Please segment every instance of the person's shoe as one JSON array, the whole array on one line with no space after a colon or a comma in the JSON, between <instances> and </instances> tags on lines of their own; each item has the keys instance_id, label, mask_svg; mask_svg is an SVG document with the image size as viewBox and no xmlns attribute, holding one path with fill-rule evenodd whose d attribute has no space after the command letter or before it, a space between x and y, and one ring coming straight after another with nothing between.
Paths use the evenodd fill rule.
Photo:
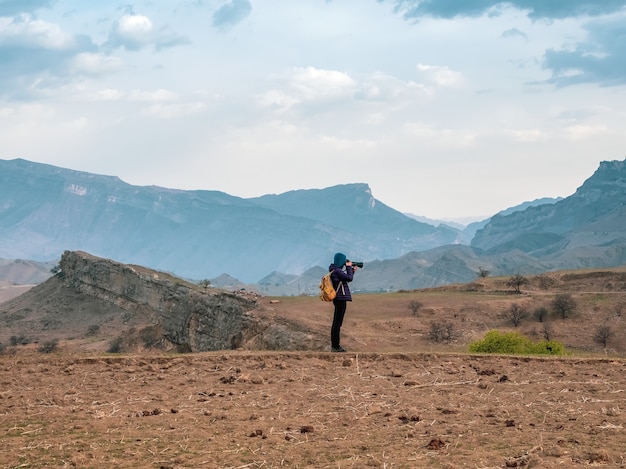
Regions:
<instances>
[{"instance_id":1,"label":"person's shoe","mask_svg":"<svg viewBox=\"0 0 626 469\"><path fill-rule=\"evenodd\" d=\"M339 352L337 353L347 352L347 350L340 346L338 347L332 347L331 350L333 352Z\"/></svg>"}]
</instances>

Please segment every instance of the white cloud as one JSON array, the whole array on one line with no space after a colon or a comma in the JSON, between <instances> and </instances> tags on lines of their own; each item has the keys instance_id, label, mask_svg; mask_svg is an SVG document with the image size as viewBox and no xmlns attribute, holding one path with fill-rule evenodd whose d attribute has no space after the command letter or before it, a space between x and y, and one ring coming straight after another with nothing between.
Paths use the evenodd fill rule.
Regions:
<instances>
[{"instance_id":1,"label":"white cloud","mask_svg":"<svg viewBox=\"0 0 626 469\"><path fill-rule=\"evenodd\" d=\"M164 89L159 89L154 91L134 90L129 94L129 99L134 101L147 102L155 102L174 101L178 99L178 95L171 91Z\"/></svg>"},{"instance_id":2,"label":"white cloud","mask_svg":"<svg viewBox=\"0 0 626 469\"><path fill-rule=\"evenodd\" d=\"M147 17L142 15L126 14L116 21L110 33L109 39L109 43L116 47L123 47L129 50L137 50L151 43L153 39L153 28L151 20Z\"/></svg>"},{"instance_id":3,"label":"white cloud","mask_svg":"<svg viewBox=\"0 0 626 469\"><path fill-rule=\"evenodd\" d=\"M161 119L176 119L193 115L201 112L206 108L206 104L202 102L194 102L190 103L159 104L150 105L144 112L145 115Z\"/></svg>"},{"instance_id":4,"label":"white cloud","mask_svg":"<svg viewBox=\"0 0 626 469\"><path fill-rule=\"evenodd\" d=\"M339 71L318 69L311 67L293 69L290 82L291 88L300 99L306 101L333 99L341 98L351 96L357 88L357 84L347 73Z\"/></svg>"},{"instance_id":5,"label":"white cloud","mask_svg":"<svg viewBox=\"0 0 626 469\"><path fill-rule=\"evenodd\" d=\"M121 71L125 64L121 58L102 54L100 53L92 53L84 52L76 55L72 60L71 68L76 72L91 75L101 75Z\"/></svg>"},{"instance_id":6,"label":"white cloud","mask_svg":"<svg viewBox=\"0 0 626 469\"><path fill-rule=\"evenodd\" d=\"M451 88L458 88L465 85L465 79L462 73L453 70L446 66L441 66L427 65L419 63L417 66L417 70L423 78L435 86Z\"/></svg>"},{"instance_id":7,"label":"white cloud","mask_svg":"<svg viewBox=\"0 0 626 469\"><path fill-rule=\"evenodd\" d=\"M488 214L534 197L570 194L596 167L600 159L623 158L626 98L621 45L626 17L618 10L607 16L576 16L577 6L592 7L592 0L575 0L576 5L535 1L537 8L520 10L520 0L486 13L495 2L401 2L423 7L408 21L388 2L302 0L298 2L225 0L193 2L142 2L140 13L106 2L84 2L67 16L69 2L51 2L35 16L0 18L0 136L3 154L116 175L132 183L165 185L169 187L214 189L244 196L351 182L370 182L375 196L394 208L432 217ZM321 168L338 164L332 175ZM545 82L552 77L555 83L572 85L557 87ZM537 21L540 13L551 21Z\"/></svg>"},{"instance_id":8,"label":"white cloud","mask_svg":"<svg viewBox=\"0 0 626 469\"><path fill-rule=\"evenodd\" d=\"M577 141L575 140L602 138L602 136L612 133L612 131L604 125L574 125L565 129L565 133L568 138Z\"/></svg>"},{"instance_id":9,"label":"white cloud","mask_svg":"<svg viewBox=\"0 0 626 469\"><path fill-rule=\"evenodd\" d=\"M0 17L0 47L12 46L35 47L46 49L54 49L61 50L70 48L75 44L72 36L63 32L58 25L34 18L29 15L22 15L16 18Z\"/></svg>"}]
</instances>

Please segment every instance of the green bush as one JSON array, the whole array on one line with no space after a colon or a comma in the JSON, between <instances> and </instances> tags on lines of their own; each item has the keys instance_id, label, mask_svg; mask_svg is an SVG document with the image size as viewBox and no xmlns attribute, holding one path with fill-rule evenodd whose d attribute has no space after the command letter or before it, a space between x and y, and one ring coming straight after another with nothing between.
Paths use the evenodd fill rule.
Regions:
<instances>
[{"instance_id":1,"label":"green bush","mask_svg":"<svg viewBox=\"0 0 626 469\"><path fill-rule=\"evenodd\" d=\"M548 341L544 340L534 343L526 337L516 332L507 332L503 333L493 330L485 334L484 339L469 344L469 352L474 353L516 354L533 354L556 355L565 355L565 350L563 344L555 341Z\"/></svg>"}]
</instances>

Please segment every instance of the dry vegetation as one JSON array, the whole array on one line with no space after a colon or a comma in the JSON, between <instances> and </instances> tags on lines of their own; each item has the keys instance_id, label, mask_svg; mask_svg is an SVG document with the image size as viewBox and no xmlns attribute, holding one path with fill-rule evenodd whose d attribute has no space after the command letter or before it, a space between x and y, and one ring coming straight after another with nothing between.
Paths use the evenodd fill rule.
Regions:
<instances>
[{"instance_id":1,"label":"dry vegetation","mask_svg":"<svg viewBox=\"0 0 626 469\"><path fill-rule=\"evenodd\" d=\"M183 355L142 351L132 355L104 354L96 345L108 342L101 329L88 332L89 324L75 324L74 340L61 340L52 353L40 353L37 347L55 336L42 334L37 345L13 347L0 356L0 467L241 468L315 467L320 468L506 468L626 467L626 328L626 274L620 271L561 272L532 278L519 295L512 293L506 278L478 279L476 283L410 292L355 296L344 322L342 343L350 352L336 355L323 351L279 352L227 351ZM515 330L535 340L543 338L548 323L554 339L565 343L571 355L564 357L479 356L466 354L467 345L492 329ZM312 297L262 298L253 314L277 319L287 317L301 323L314 333L328 336L332 307ZM577 309L565 318L550 313L540 321L531 314L514 327L505 313L515 303L531 313L542 306L549 308L556 295L565 293L574 298ZM450 324L450 337L437 342L432 335L432 323ZM596 339L597 327L611 326L606 348ZM421 304L414 312L411 300Z\"/></svg>"}]
</instances>

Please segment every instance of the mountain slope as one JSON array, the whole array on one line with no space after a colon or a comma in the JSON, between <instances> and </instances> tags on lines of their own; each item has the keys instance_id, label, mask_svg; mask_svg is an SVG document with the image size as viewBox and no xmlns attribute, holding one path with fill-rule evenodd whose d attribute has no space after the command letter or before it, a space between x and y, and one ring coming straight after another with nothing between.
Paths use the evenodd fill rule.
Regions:
<instances>
[{"instance_id":1,"label":"mountain slope","mask_svg":"<svg viewBox=\"0 0 626 469\"><path fill-rule=\"evenodd\" d=\"M274 270L295 275L317 265L327 265L335 251L345 251L356 259L393 258L411 251L426 249L450 242L456 235L454 230L436 228L416 222L375 200L366 184L348 185L303 194L298 191L279 196L247 200L216 191L183 191L152 186L146 187L132 186L115 177L97 175L16 159L0 163L0 257L48 261L58 259L64 250L85 250L98 256L144 265L194 279L213 278L225 272L247 283L255 282Z\"/></svg>"},{"instance_id":2,"label":"mountain slope","mask_svg":"<svg viewBox=\"0 0 626 469\"><path fill-rule=\"evenodd\" d=\"M472 241L471 246L493 254L507 252L513 249L518 249L533 256L550 262L560 269L565 265L569 268L574 268L594 265L605 267L620 265L626 261L624 250L626 234L626 161L603 161L596 172L571 196L551 204L530 207L523 211L507 214L495 215L484 228L478 231Z\"/></svg>"}]
</instances>

